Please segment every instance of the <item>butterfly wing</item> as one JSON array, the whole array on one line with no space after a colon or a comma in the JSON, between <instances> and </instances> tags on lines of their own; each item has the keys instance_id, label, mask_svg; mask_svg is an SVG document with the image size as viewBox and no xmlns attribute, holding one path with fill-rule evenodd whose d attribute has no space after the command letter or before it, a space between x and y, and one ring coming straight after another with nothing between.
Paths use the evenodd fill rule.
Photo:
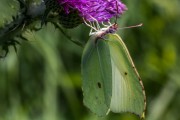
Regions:
<instances>
[{"instance_id":1,"label":"butterfly wing","mask_svg":"<svg viewBox=\"0 0 180 120\"><path fill-rule=\"evenodd\" d=\"M105 116L107 113L109 109L112 93L112 76L111 61L109 47L106 41L99 39L98 40L96 43L95 40L98 37L95 35L93 35L88 42L85 47L82 58L82 75L83 81L82 86L84 99L83 100L84 104L93 112L97 114L99 116Z\"/></svg>"},{"instance_id":2,"label":"butterfly wing","mask_svg":"<svg viewBox=\"0 0 180 120\"><path fill-rule=\"evenodd\" d=\"M140 116L140 117L144 117L145 103L145 94L143 85L140 77L139 76L128 51L124 43L120 37L116 34L110 34L106 35L108 39L108 43L110 51L112 68L112 97L111 101L110 108L111 111L116 113L123 112L129 112L134 113Z\"/></svg>"}]
</instances>

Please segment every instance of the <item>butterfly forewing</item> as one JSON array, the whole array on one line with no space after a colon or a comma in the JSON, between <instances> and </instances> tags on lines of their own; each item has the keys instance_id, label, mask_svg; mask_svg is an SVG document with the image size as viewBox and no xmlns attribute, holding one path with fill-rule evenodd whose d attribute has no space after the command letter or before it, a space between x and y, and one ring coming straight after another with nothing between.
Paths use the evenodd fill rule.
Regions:
<instances>
[{"instance_id":1,"label":"butterfly forewing","mask_svg":"<svg viewBox=\"0 0 180 120\"><path fill-rule=\"evenodd\" d=\"M141 80L136 70L128 51L125 45L121 39L117 34L107 34L109 48L110 50L111 59L112 69L112 96L110 108L111 111L116 113L125 112L129 112L134 113L142 117L144 113L145 103L145 97L144 88L142 84Z\"/></svg>"},{"instance_id":2,"label":"butterfly forewing","mask_svg":"<svg viewBox=\"0 0 180 120\"><path fill-rule=\"evenodd\" d=\"M95 40L97 38L94 34L90 39L86 45L83 53L82 62L82 69L83 85L82 85L84 100L83 100L85 105L93 112L100 116L105 116L109 109L111 99L112 95L112 75L111 62L109 46L108 46L107 42L102 39L98 39L98 40L96 43Z\"/></svg>"}]
</instances>

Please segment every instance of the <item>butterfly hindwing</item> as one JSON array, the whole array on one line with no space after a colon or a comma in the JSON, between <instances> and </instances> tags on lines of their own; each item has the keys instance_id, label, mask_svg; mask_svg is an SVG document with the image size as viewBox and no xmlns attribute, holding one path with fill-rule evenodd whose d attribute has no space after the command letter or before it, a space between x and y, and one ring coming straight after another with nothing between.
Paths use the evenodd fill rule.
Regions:
<instances>
[{"instance_id":1,"label":"butterfly hindwing","mask_svg":"<svg viewBox=\"0 0 180 120\"><path fill-rule=\"evenodd\" d=\"M108 39L108 43L110 51L111 60L112 66L112 96L110 108L111 111L116 113L125 112L129 112L134 113L140 116L141 117L143 117L144 113L145 105L145 98L144 87L143 87L141 79L138 74L132 60L128 51L124 43L120 37L116 34L107 34L106 36Z\"/></svg>"}]
</instances>

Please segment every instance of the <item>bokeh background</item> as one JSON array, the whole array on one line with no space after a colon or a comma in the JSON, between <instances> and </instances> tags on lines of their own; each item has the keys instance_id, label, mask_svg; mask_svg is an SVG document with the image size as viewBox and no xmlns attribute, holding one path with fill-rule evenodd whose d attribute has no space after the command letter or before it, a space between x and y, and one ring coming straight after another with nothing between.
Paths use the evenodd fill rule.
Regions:
<instances>
[{"instance_id":1,"label":"bokeh background","mask_svg":"<svg viewBox=\"0 0 180 120\"><path fill-rule=\"evenodd\" d=\"M81 57L83 48L69 41L59 30L54 28L53 24L49 24L38 32L26 31L23 35L30 41L22 41L20 47L19 45L17 55L11 47L10 52L6 58L0 60L0 120L138 120L139 118L135 115L127 113L121 114L111 114L105 117L98 117L87 109L83 104L83 99L81 87ZM144 24L142 27L129 29L119 30L118 33L122 38L126 44L142 79L145 87L147 98L147 103L146 120L180 120L180 48L180 0L122 0L127 5L128 9L118 20L119 27L134 25L140 23ZM5 22L12 21L12 15L16 15L19 8L18 3L14 0L0 0L0 26L3 26ZM74 39L79 40L84 42L88 40L89 36L88 36L90 28L84 25L81 25L74 29L64 29L68 35Z\"/></svg>"}]
</instances>

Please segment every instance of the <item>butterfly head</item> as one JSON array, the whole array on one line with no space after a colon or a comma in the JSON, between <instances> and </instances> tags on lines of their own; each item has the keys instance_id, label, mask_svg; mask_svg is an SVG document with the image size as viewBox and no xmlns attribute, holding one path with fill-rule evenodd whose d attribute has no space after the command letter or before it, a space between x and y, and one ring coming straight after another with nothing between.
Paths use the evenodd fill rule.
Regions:
<instances>
[{"instance_id":1,"label":"butterfly head","mask_svg":"<svg viewBox=\"0 0 180 120\"><path fill-rule=\"evenodd\" d=\"M118 24L116 23L112 24L114 25L109 26L109 30L108 28L107 33L115 33L118 29Z\"/></svg>"}]
</instances>

